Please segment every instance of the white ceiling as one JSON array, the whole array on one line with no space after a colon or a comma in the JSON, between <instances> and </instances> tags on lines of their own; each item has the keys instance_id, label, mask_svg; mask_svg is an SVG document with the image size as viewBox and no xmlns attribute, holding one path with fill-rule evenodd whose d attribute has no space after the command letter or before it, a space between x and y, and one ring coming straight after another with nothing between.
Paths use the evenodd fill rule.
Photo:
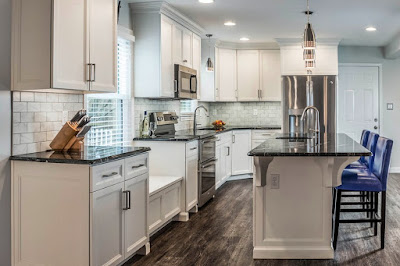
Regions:
<instances>
[{"instance_id":1,"label":"white ceiling","mask_svg":"<svg viewBox=\"0 0 400 266\"><path fill-rule=\"evenodd\" d=\"M306 21L306 16L302 13L306 8L306 0L217 0L212 4L201 4L196 0L168 0L167 2L202 26L220 40L231 42L239 42L240 37L249 37L251 42L257 43L264 42L273 42L275 38L300 38ZM389 43L400 30L400 0L310 0L310 9L315 12L311 18L317 38L342 38L341 45L352 45L383 46ZM237 25L233 27L227 27L222 24L228 20L236 21ZM366 32L364 27L375 26L378 30L374 32ZM131 2L142 2L145 0L127 0Z\"/></svg>"}]
</instances>

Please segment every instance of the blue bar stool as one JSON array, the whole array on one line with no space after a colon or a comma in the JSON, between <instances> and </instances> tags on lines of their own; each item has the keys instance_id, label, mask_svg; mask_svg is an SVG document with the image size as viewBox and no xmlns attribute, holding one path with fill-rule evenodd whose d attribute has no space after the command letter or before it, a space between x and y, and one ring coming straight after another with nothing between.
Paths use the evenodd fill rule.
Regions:
<instances>
[{"instance_id":1,"label":"blue bar stool","mask_svg":"<svg viewBox=\"0 0 400 266\"><path fill-rule=\"evenodd\" d=\"M383 137L379 137L376 145L375 156L371 163L369 164L369 168L345 169L342 175L342 185L336 188L335 189L335 208L333 217L334 221L333 236L333 248L336 249L337 243L339 224L342 223L374 223L374 235L377 236L377 223L380 223L381 227L381 249L384 248L385 229L386 197L387 180L393 143L393 141ZM373 204L362 202L342 202L342 197L355 197L358 195L342 195L342 191L371 192L373 195ZM366 219L340 219L340 212L366 212L371 214L371 217ZM342 209L341 206L346 205L358 205L356 204L371 205L371 208L359 209L351 209L347 208ZM381 193L381 213L380 218L377 214L378 210L378 193Z\"/></svg>"},{"instance_id":2,"label":"blue bar stool","mask_svg":"<svg viewBox=\"0 0 400 266\"><path fill-rule=\"evenodd\" d=\"M360 142L362 145L373 153L372 156L368 157L367 159L363 156L357 161L352 163L346 167L346 169L363 168L368 168L368 165L373 161L376 145L379 135L376 133L364 130L363 132L362 139Z\"/></svg>"}]
</instances>

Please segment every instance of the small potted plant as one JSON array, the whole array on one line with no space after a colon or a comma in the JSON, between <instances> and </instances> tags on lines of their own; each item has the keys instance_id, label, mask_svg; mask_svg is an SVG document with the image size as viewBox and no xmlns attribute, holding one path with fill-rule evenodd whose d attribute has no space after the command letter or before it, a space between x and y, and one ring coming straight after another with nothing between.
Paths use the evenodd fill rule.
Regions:
<instances>
[{"instance_id":1,"label":"small potted plant","mask_svg":"<svg viewBox=\"0 0 400 266\"><path fill-rule=\"evenodd\" d=\"M227 124L223 121L221 120L217 120L213 122L212 125L213 125L215 130L223 130L225 125Z\"/></svg>"}]
</instances>

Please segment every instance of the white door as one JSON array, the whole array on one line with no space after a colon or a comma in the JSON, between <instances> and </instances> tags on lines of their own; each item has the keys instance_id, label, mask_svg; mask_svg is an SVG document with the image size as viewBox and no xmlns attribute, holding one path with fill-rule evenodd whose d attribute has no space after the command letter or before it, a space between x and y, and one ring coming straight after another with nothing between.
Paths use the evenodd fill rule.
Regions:
<instances>
[{"instance_id":1,"label":"white door","mask_svg":"<svg viewBox=\"0 0 400 266\"><path fill-rule=\"evenodd\" d=\"M259 91L260 89L260 65L259 50L237 50L237 79L238 101L258 101L260 97Z\"/></svg>"},{"instance_id":2,"label":"white door","mask_svg":"<svg viewBox=\"0 0 400 266\"><path fill-rule=\"evenodd\" d=\"M106 265L117 265L124 260L124 235L123 202L123 197L124 181L106 188L91 193L91 213L91 227L92 237L91 241L92 263L93 266Z\"/></svg>"},{"instance_id":3,"label":"white door","mask_svg":"<svg viewBox=\"0 0 400 266\"><path fill-rule=\"evenodd\" d=\"M174 64L178 64L182 65L183 64L182 53L182 47L183 41L182 41L184 29L182 26L175 24L174 23L172 34L173 34L172 39L173 37L172 43L173 41L173 58Z\"/></svg>"},{"instance_id":4,"label":"white door","mask_svg":"<svg viewBox=\"0 0 400 266\"><path fill-rule=\"evenodd\" d=\"M192 60L192 32L186 29L184 29L182 37L182 61L183 65L191 68L193 67Z\"/></svg>"},{"instance_id":5,"label":"white door","mask_svg":"<svg viewBox=\"0 0 400 266\"><path fill-rule=\"evenodd\" d=\"M54 16L53 14L53 46L53 83L52 88L56 88L82 90L89 90L86 78L86 68L89 61L89 37L87 31L87 13L88 15L87 1L77 0L69 1L55 0L53 3Z\"/></svg>"},{"instance_id":6,"label":"white door","mask_svg":"<svg viewBox=\"0 0 400 266\"><path fill-rule=\"evenodd\" d=\"M224 145L226 153L226 163L225 168L226 174L226 178L229 178L232 174L232 142L230 141Z\"/></svg>"},{"instance_id":7,"label":"white door","mask_svg":"<svg viewBox=\"0 0 400 266\"><path fill-rule=\"evenodd\" d=\"M215 186L217 190L221 185L222 178L223 172L222 167L223 169L222 160L222 145L218 145L220 146L216 146L215 156L217 160L215 165L216 175Z\"/></svg>"},{"instance_id":8,"label":"white door","mask_svg":"<svg viewBox=\"0 0 400 266\"><path fill-rule=\"evenodd\" d=\"M129 208L124 211L125 227L125 243L124 248L125 252L124 254L125 258L129 257L147 242L148 242L147 207L148 209L148 173L141 175L136 177L125 181L125 191L128 191L129 195L126 200L129 201Z\"/></svg>"},{"instance_id":9,"label":"white door","mask_svg":"<svg viewBox=\"0 0 400 266\"><path fill-rule=\"evenodd\" d=\"M251 130L239 130L233 132L232 138L232 175L248 174L252 172L252 158L246 154L251 150Z\"/></svg>"},{"instance_id":10,"label":"white door","mask_svg":"<svg viewBox=\"0 0 400 266\"><path fill-rule=\"evenodd\" d=\"M194 34L193 33L192 46L192 51L193 65L193 69L197 70L197 90L198 88L197 95L197 99L201 99L201 90L200 92L201 84L200 86L201 76L201 39L198 35Z\"/></svg>"},{"instance_id":11,"label":"white door","mask_svg":"<svg viewBox=\"0 0 400 266\"><path fill-rule=\"evenodd\" d=\"M90 85L90 90L94 91L117 92L117 11L118 2L114 0L89 0L89 14L90 57L90 62L93 66L94 76Z\"/></svg>"},{"instance_id":12,"label":"white door","mask_svg":"<svg viewBox=\"0 0 400 266\"><path fill-rule=\"evenodd\" d=\"M174 58L173 45L173 28L174 26L172 21L165 16L161 16L161 86L160 97L174 97L174 61L173 56Z\"/></svg>"},{"instance_id":13,"label":"white door","mask_svg":"<svg viewBox=\"0 0 400 266\"><path fill-rule=\"evenodd\" d=\"M260 93L260 97L262 101L281 101L281 79L280 50L260 50L260 73L261 77L260 78L261 82L260 87L261 92Z\"/></svg>"},{"instance_id":14,"label":"white door","mask_svg":"<svg viewBox=\"0 0 400 266\"><path fill-rule=\"evenodd\" d=\"M186 207L185 205L186 210L189 210L193 208L198 202L198 154L196 154L187 158L186 159Z\"/></svg>"},{"instance_id":15,"label":"white door","mask_svg":"<svg viewBox=\"0 0 400 266\"><path fill-rule=\"evenodd\" d=\"M359 141L361 136L362 130L366 129L372 131L379 133L379 68L376 66L340 66L339 71L338 98L337 102L338 110L337 116L338 132L345 133L357 141Z\"/></svg>"},{"instance_id":16,"label":"white door","mask_svg":"<svg viewBox=\"0 0 400 266\"><path fill-rule=\"evenodd\" d=\"M237 66L236 57L236 50L224 49L218 49L218 60L216 60L216 64L217 77L217 82L218 82L216 86L217 98L218 101L236 101L237 99L236 95L237 87L237 80L236 75L237 71L236 66Z\"/></svg>"}]
</instances>

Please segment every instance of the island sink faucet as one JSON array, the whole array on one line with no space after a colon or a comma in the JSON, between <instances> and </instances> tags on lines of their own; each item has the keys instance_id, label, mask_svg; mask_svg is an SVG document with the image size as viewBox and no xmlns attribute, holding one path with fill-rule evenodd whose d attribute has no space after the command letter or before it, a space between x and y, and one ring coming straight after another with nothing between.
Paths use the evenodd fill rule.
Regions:
<instances>
[{"instance_id":1,"label":"island sink faucet","mask_svg":"<svg viewBox=\"0 0 400 266\"><path fill-rule=\"evenodd\" d=\"M197 115L195 114L197 114L197 110L202 108L203 109L206 111L206 115L208 116L208 112L207 108L206 108L202 105L201 105L197 107L194 112L194 124L193 128L194 134L196 134L197 126L202 124L197 124L197 118L196 120Z\"/></svg>"},{"instance_id":2,"label":"island sink faucet","mask_svg":"<svg viewBox=\"0 0 400 266\"><path fill-rule=\"evenodd\" d=\"M309 125L307 125L308 129L307 133L311 133L310 132L313 134L313 138L316 139L316 143L314 144L320 144L320 117L319 110L314 106L307 106L304 110L301 117L301 121L304 123L305 118L308 110L314 110L316 114L315 118L314 127L315 128L310 128Z\"/></svg>"}]
</instances>

